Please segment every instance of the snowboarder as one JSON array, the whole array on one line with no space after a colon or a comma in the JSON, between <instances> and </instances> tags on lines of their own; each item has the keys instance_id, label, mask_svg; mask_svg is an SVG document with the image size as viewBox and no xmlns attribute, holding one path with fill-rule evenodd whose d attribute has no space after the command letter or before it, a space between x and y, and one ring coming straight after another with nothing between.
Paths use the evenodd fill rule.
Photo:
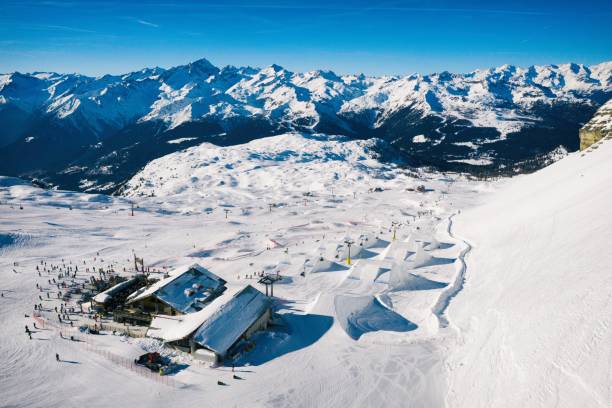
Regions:
<instances>
[{"instance_id":1,"label":"snowboarder","mask_svg":"<svg viewBox=\"0 0 612 408\"><path fill-rule=\"evenodd\" d=\"M56 361L59 362L60 360L59 354L57 352L55 356L56 356Z\"/></svg>"}]
</instances>

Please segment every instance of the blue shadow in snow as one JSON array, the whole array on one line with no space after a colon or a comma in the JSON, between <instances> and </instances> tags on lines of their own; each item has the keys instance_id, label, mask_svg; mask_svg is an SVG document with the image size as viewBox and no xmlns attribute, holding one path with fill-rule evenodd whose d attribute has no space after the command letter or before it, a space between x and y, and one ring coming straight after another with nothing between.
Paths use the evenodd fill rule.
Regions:
<instances>
[{"instance_id":1,"label":"blue shadow in snow","mask_svg":"<svg viewBox=\"0 0 612 408\"><path fill-rule=\"evenodd\" d=\"M374 296L360 296L338 295L334 300L335 308L339 323L345 331L352 339L357 340L364 334L369 332L382 331L405 332L415 330L418 326L392 310L385 307Z\"/></svg>"},{"instance_id":2,"label":"blue shadow in snow","mask_svg":"<svg viewBox=\"0 0 612 408\"><path fill-rule=\"evenodd\" d=\"M444 258L432 257L426 264L419 266L421 267L440 266L445 265L452 264L457 260L454 258Z\"/></svg>"},{"instance_id":3,"label":"blue shadow in snow","mask_svg":"<svg viewBox=\"0 0 612 408\"><path fill-rule=\"evenodd\" d=\"M330 316L311 314L304 315L292 313L285 313L277 317L281 322L272 326L266 331L258 332L249 339L249 343L254 343L255 347L250 351L239 351L239 355L234 360L225 364L234 364L237 366L243 366L247 364L258 366L266 363L281 356L307 347L313 344L321 338L331 327L334 319Z\"/></svg>"}]
</instances>

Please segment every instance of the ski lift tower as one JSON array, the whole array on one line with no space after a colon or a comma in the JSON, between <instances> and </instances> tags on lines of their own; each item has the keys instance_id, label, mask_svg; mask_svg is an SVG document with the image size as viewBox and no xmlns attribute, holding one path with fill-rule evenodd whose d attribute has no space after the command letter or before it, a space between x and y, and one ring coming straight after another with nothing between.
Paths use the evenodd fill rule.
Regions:
<instances>
[{"instance_id":1,"label":"ski lift tower","mask_svg":"<svg viewBox=\"0 0 612 408\"><path fill-rule=\"evenodd\" d=\"M266 296L273 297L273 286L275 282L281 280L281 276L277 274L275 275L266 274L261 278L259 279L258 283L265 285L266 291L265 290ZM270 287L270 292L268 291L268 287Z\"/></svg>"}]
</instances>

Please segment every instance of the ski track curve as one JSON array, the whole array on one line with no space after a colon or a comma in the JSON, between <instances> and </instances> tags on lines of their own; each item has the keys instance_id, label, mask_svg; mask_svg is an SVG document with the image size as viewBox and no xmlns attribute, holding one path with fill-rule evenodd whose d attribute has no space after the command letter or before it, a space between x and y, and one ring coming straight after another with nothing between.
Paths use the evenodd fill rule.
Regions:
<instances>
[{"instance_id":1,"label":"ski track curve","mask_svg":"<svg viewBox=\"0 0 612 408\"><path fill-rule=\"evenodd\" d=\"M455 277L454 281L440 295L436 304L432 309L432 312L437 316L441 328L445 328L449 326L449 322L445 312L453 298L463 289L465 282L465 278L467 270L466 257L472 249L472 245L466 240L452 233L453 217L459 213L454 213L448 217L448 224L446 230L447 235L453 240L461 242L464 247L457 257L460 263L459 270Z\"/></svg>"}]
</instances>

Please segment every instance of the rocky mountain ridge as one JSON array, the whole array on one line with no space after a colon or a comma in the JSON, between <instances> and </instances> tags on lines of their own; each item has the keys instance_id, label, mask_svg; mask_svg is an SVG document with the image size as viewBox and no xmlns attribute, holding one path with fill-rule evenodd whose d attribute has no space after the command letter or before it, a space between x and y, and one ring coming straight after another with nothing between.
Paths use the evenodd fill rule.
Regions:
<instances>
[{"instance_id":1,"label":"rocky mountain ridge","mask_svg":"<svg viewBox=\"0 0 612 408\"><path fill-rule=\"evenodd\" d=\"M104 192L113 192L150 161L169 153L205 142L221 146L244 143L258 138L292 131L344 135L354 139L380 138L389 143L411 165L463 171L485 166L493 171L519 161L555 151L561 146L570 151L578 148L578 130L612 94L612 62L589 66L577 64L550 65L521 68L509 65L465 74L440 73L428 75L370 77L363 75L338 75L330 71L291 72L277 65L261 69L248 67L216 67L204 58L192 63L168 69L149 68L123 75L107 75L95 78L76 74L41 73L0 75L0 163L0 174L34 178L65 188Z\"/></svg>"}]
</instances>

